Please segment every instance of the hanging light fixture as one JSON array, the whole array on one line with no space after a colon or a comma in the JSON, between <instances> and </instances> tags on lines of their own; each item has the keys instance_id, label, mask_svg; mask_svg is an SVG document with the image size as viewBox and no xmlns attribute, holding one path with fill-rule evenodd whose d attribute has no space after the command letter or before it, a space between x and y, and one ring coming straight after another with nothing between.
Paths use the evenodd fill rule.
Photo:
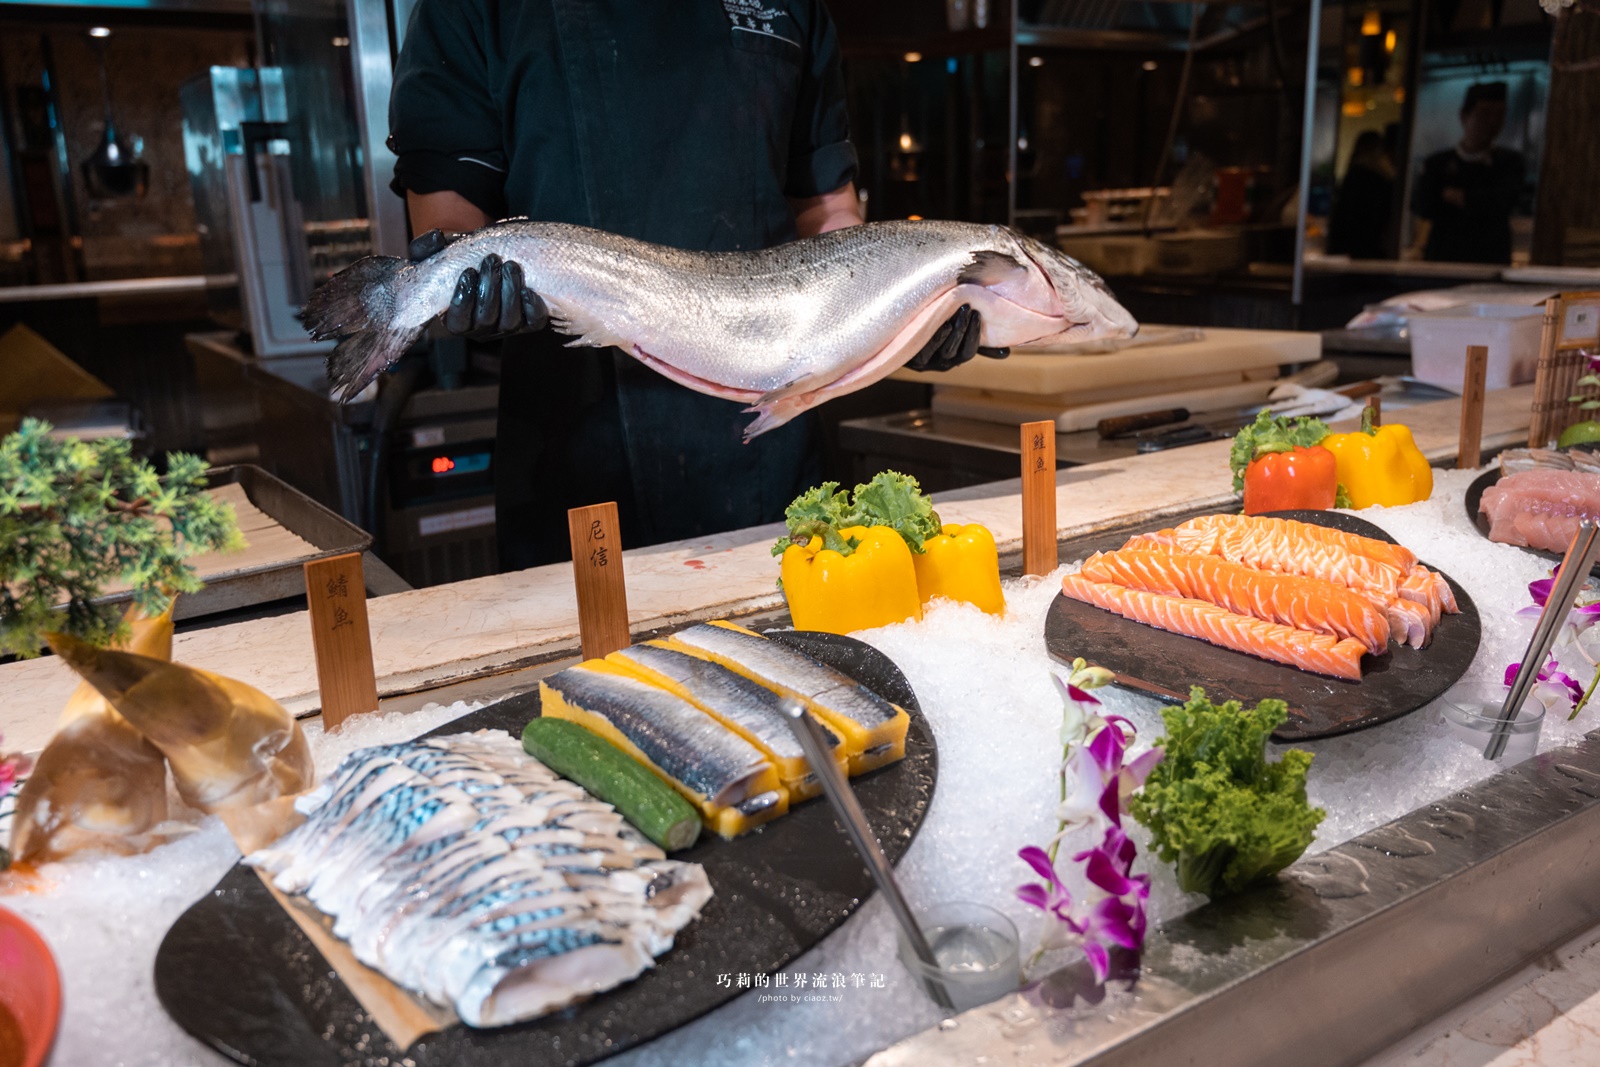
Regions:
<instances>
[{"instance_id":1,"label":"hanging light fixture","mask_svg":"<svg viewBox=\"0 0 1600 1067\"><path fill-rule=\"evenodd\" d=\"M105 117L103 133L95 150L81 165L81 172L86 186L92 196L103 199L130 196L141 198L148 192L149 166L118 132L115 123L105 56L106 41L111 34L107 27L93 27L87 32L94 42L102 90Z\"/></svg>"}]
</instances>

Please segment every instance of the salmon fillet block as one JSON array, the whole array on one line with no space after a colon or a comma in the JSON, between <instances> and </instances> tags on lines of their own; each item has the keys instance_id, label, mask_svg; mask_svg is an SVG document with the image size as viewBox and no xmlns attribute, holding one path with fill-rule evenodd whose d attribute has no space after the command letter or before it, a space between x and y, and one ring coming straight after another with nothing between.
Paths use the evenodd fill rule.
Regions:
<instances>
[{"instance_id":1,"label":"salmon fillet block","mask_svg":"<svg viewBox=\"0 0 1600 1067\"><path fill-rule=\"evenodd\" d=\"M1084 563L1081 574L1091 581L1113 583L1135 590L1206 602L1238 614L1335 637L1356 639L1372 654L1386 653L1392 629L1384 609L1369 597L1319 579L1256 570L1218 557L1126 549L1116 552L1096 554Z\"/></svg>"},{"instance_id":2,"label":"salmon fillet block","mask_svg":"<svg viewBox=\"0 0 1600 1067\"><path fill-rule=\"evenodd\" d=\"M1147 625L1309 671L1355 681L1361 678L1360 661L1365 649L1361 642L1307 631L1239 614L1206 602L1129 589L1113 584L1090 581L1081 574L1068 574L1063 580L1064 595Z\"/></svg>"}]
</instances>

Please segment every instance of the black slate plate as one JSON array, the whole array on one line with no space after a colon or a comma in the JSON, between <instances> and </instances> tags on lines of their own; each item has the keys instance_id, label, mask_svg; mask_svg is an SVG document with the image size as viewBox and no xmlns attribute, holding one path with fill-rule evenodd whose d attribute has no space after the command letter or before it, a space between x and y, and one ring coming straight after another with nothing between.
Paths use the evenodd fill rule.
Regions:
<instances>
[{"instance_id":1,"label":"black slate plate","mask_svg":"<svg viewBox=\"0 0 1600 1067\"><path fill-rule=\"evenodd\" d=\"M1465 673L1477 650L1482 626L1474 604L1457 582L1445 575L1462 611L1442 618L1428 647L1420 650L1391 643L1388 655L1363 657L1363 680L1352 682L1315 674L1144 625L1058 594L1046 616L1045 637L1051 656L1068 663L1076 655L1118 673L1118 684L1139 691L1163 690L1186 698L1190 685L1202 685L1212 700L1238 699L1249 704L1272 696L1289 702L1290 717L1272 736L1279 741L1306 741L1352 732L1396 719L1438 698ZM1274 516L1314 523L1394 543L1394 539L1370 522L1338 512L1284 511Z\"/></svg>"},{"instance_id":2,"label":"black slate plate","mask_svg":"<svg viewBox=\"0 0 1600 1067\"><path fill-rule=\"evenodd\" d=\"M1488 539L1491 529L1491 524L1486 514L1479 510L1479 505L1484 492L1491 486L1497 483L1501 475L1498 467L1492 467L1474 480L1467 489L1464 500L1467 514L1474 527ZM1523 551L1558 564L1564 558L1564 554L1523 546L1507 546L1519 548ZM1600 562L1591 569L1592 576L1600 577Z\"/></svg>"},{"instance_id":3,"label":"black slate plate","mask_svg":"<svg viewBox=\"0 0 1600 1067\"><path fill-rule=\"evenodd\" d=\"M190 1034L236 1062L265 1067L484 1065L527 1067L589 1064L683 1025L745 991L718 985L718 975L770 973L786 965L830 933L873 892L872 882L825 800L815 798L746 837L727 842L712 837L673 857L703 863L716 893L698 920L679 934L675 946L639 979L553 1016L495 1030L476 1031L458 1024L400 1051L390 1044L253 871L239 864L172 926L157 953L155 987L164 1009ZM769 636L798 647L908 710L911 718L904 761L852 780L858 798L891 861L902 858L922 822L934 790L937 762L933 737L905 677L885 655L855 639L811 632L775 632ZM538 711L537 691L506 699L442 727L434 733L501 727L516 734Z\"/></svg>"}]
</instances>

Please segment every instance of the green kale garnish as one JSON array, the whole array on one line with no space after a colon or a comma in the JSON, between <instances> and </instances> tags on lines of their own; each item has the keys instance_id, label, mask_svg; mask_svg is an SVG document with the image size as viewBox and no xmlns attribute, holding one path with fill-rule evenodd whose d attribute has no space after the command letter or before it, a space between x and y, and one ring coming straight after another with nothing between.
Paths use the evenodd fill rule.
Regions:
<instances>
[{"instance_id":1,"label":"green kale garnish","mask_svg":"<svg viewBox=\"0 0 1600 1067\"><path fill-rule=\"evenodd\" d=\"M1288 750L1276 763L1266 760L1267 737L1287 716L1287 706L1282 700L1268 699L1247 710L1237 700L1215 706L1197 686L1186 704L1161 709L1167 736L1159 742L1166 754L1151 772L1142 792L1129 799L1129 813L1152 832L1152 843L1163 862L1175 862L1180 888L1214 897L1226 896L1271 878L1305 852L1326 812L1308 804L1305 779L1313 754L1302 750Z\"/></svg>"}]
</instances>

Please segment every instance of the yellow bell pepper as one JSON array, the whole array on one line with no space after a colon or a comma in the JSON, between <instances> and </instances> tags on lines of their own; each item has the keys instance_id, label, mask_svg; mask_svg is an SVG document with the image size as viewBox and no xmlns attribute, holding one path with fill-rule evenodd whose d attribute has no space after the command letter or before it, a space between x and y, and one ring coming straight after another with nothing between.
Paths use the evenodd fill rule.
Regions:
<instances>
[{"instance_id":1,"label":"yellow bell pepper","mask_svg":"<svg viewBox=\"0 0 1600 1067\"><path fill-rule=\"evenodd\" d=\"M899 533L887 526L851 526L838 531L821 523L805 545L792 544L782 552L781 583L796 628L804 630L817 630L841 634L923 617L911 551ZM857 541L852 552L848 542Z\"/></svg>"},{"instance_id":2,"label":"yellow bell pepper","mask_svg":"<svg viewBox=\"0 0 1600 1067\"><path fill-rule=\"evenodd\" d=\"M985 612L998 615L1005 612L1005 603L1000 583L997 548L991 532L980 524L944 524L940 534L924 541L924 552L913 556L919 597L924 605L935 597L943 597L974 604Z\"/></svg>"},{"instance_id":3,"label":"yellow bell pepper","mask_svg":"<svg viewBox=\"0 0 1600 1067\"><path fill-rule=\"evenodd\" d=\"M1338 481L1348 496L1351 508L1362 509L1376 505L1397 506L1429 499L1433 485L1432 468L1417 446L1408 427L1396 423L1373 428L1370 407L1363 415L1363 429L1356 432L1330 435L1320 443L1335 455Z\"/></svg>"}]
</instances>

